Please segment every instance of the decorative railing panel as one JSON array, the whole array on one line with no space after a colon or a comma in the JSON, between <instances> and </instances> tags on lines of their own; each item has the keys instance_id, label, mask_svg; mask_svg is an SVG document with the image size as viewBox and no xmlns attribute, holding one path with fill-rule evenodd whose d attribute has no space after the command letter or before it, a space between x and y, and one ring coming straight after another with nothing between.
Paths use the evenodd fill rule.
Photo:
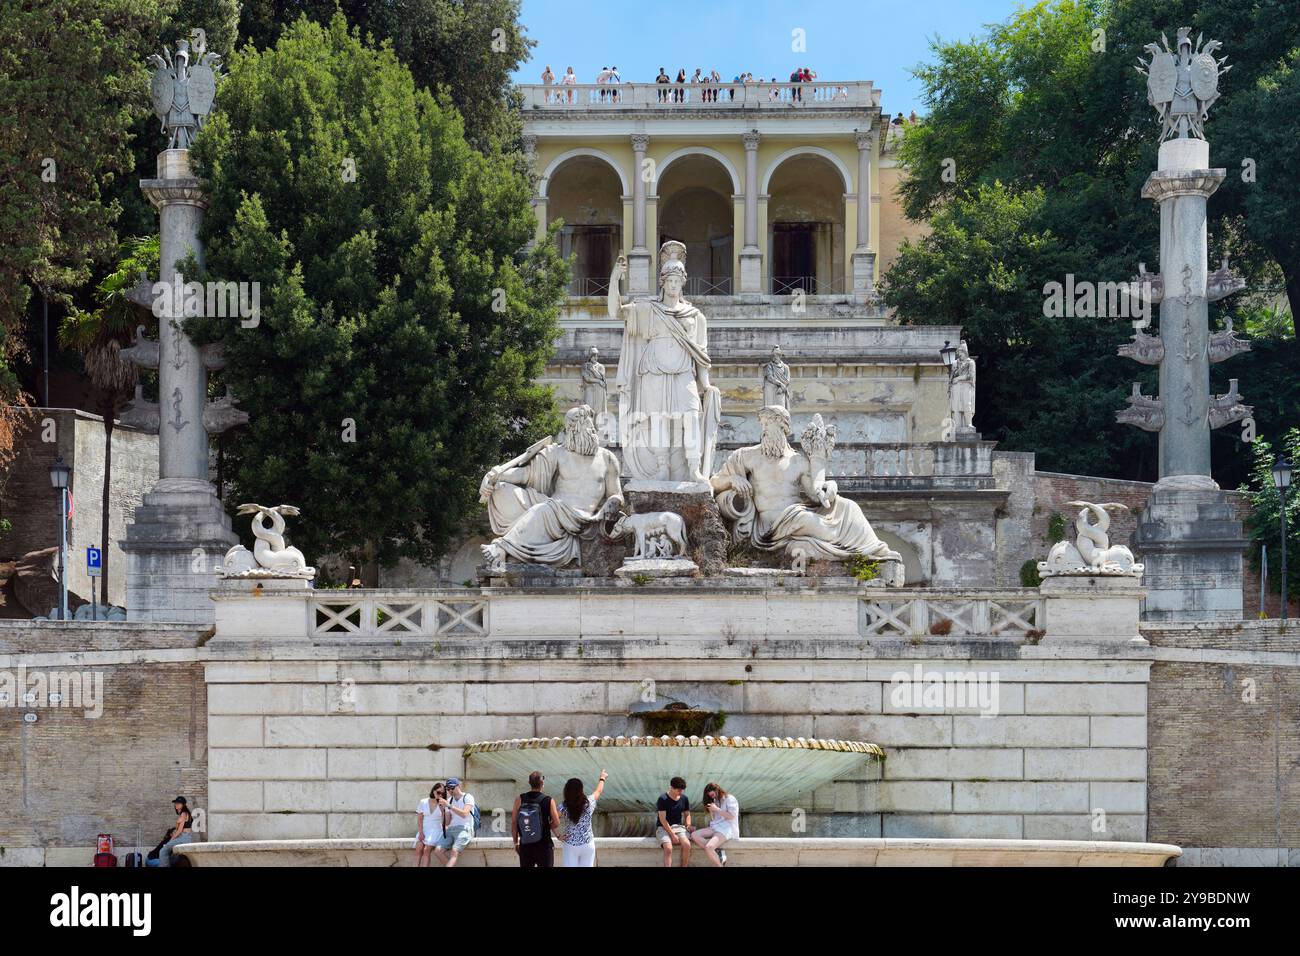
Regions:
<instances>
[{"instance_id":1,"label":"decorative railing panel","mask_svg":"<svg viewBox=\"0 0 1300 956\"><path fill-rule=\"evenodd\" d=\"M920 594L903 590L895 594L868 597L861 602L861 633L868 637L992 636L1022 637L1041 630L1043 618L1042 600L1037 591L1028 589L1023 591L989 592L970 594Z\"/></svg>"},{"instance_id":2,"label":"decorative railing panel","mask_svg":"<svg viewBox=\"0 0 1300 956\"><path fill-rule=\"evenodd\" d=\"M313 637L399 638L404 635L418 637L487 635L489 628L488 599L481 595L452 596L446 595L432 596L413 594L339 591L335 592L322 591L310 598L311 630Z\"/></svg>"}]
</instances>

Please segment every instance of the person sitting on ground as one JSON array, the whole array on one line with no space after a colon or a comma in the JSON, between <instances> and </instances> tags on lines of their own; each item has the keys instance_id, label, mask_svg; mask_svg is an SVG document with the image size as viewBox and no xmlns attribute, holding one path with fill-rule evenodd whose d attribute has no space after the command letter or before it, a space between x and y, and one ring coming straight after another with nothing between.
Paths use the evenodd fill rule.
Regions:
<instances>
[{"instance_id":1,"label":"person sitting on ground","mask_svg":"<svg viewBox=\"0 0 1300 956\"><path fill-rule=\"evenodd\" d=\"M439 801L446 796L446 785L437 781L432 787L427 798L421 799L417 807L417 831L415 841L414 867L429 867L432 850L441 840L445 834L449 813L440 806Z\"/></svg>"},{"instance_id":2,"label":"person sitting on ground","mask_svg":"<svg viewBox=\"0 0 1300 956\"><path fill-rule=\"evenodd\" d=\"M554 847L552 834L561 824L554 799L543 792L544 776L538 771L532 771L528 779L530 790L516 797L512 811L512 837L521 868L552 868L554 863Z\"/></svg>"},{"instance_id":3,"label":"person sitting on ground","mask_svg":"<svg viewBox=\"0 0 1300 956\"><path fill-rule=\"evenodd\" d=\"M434 849L435 855L445 867L454 867L457 863L460 853L468 846L474 835L475 825L474 813L475 803L473 796L463 790L460 779L453 776L446 781L447 794L436 802L450 813L445 833Z\"/></svg>"},{"instance_id":4,"label":"person sitting on ground","mask_svg":"<svg viewBox=\"0 0 1300 956\"><path fill-rule=\"evenodd\" d=\"M726 863L726 852L720 848L726 843L739 837L739 807L737 799L715 783L711 782L706 785L703 795L703 802L710 816L709 826L693 832L692 837L695 844L703 849L711 864L720 867Z\"/></svg>"},{"instance_id":5,"label":"person sitting on ground","mask_svg":"<svg viewBox=\"0 0 1300 956\"><path fill-rule=\"evenodd\" d=\"M564 867L594 867L596 846L592 824L592 818L604 788L608 773L602 769L597 785L589 798L585 793L581 778L571 778L565 783L562 840L562 858Z\"/></svg>"},{"instance_id":6,"label":"person sitting on ground","mask_svg":"<svg viewBox=\"0 0 1300 956\"><path fill-rule=\"evenodd\" d=\"M656 817L657 825L656 834L663 851L664 867L672 867L672 848L677 845L680 849L682 867L688 867L691 849L690 834L692 829L689 801L685 794L687 783L682 777L673 777L670 781L668 790L658 798Z\"/></svg>"},{"instance_id":7,"label":"person sitting on ground","mask_svg":"<svg viewBox=\"0 0 1300 956\"><path fill-rule=\"evenodd\" d=\"M165 834L163 841L148 854L145 866L168 867L173 865L173 850L175 846L192 842L192 832L193 816L187 805L185 796L178 796L172 801L176 817L175 825Z\"/></svg>"}]
</instances>

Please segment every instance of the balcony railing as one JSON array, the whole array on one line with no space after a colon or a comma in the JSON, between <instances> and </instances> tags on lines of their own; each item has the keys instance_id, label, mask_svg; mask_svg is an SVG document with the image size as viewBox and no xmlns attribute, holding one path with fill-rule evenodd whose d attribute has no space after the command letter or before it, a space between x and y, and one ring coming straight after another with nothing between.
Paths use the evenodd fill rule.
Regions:
<instances>
[{"instance_id":1,"label":"balcony railing","mask_svg":"<svg viewBox=\"0 0 1300 956\"><path fill-rule=\"evenodd\" d=\"M688 278L684 288L684 294L689 297L733 294L733 281L731 277L709 277L693 276ZM609 277L574 277L568 284L567 295L574 297L588 297L607 296L609 289Z\"/></svg>"},{"instance_id":2,"label":"balcony railing","mask_svg":"<svg viewBox=\"0 0 1300 956\"><path fill-rule=\"evenodd\" d=\"M767 109L784 110L802 108L824 109L871 108L880 105L879 93L870 81L790 83L755 82L747 84L727 83L644 83L553 85L527 84L520 86L525 109L554 110L662 110Z\"/></svg>"}]
</instances>

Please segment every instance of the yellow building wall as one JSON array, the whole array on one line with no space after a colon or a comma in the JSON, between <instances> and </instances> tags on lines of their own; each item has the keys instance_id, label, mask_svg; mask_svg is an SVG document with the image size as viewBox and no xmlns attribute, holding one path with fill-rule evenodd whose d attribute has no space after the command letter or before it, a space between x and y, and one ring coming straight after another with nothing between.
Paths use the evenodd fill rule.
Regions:
<instances>
[{"instance_id":1,"label":"yellow building wall","mask_svg":"<svg viewBox=\"0 0 1300 956\"><path fill-rule=\"evenodd\" d=\"M605 155L628 183L624 201L623 251L626 255L633 245L633 210L632 197L635 155L626 136L606 139L551 138L539 139L535 156L535 171L540 178L557 158L575 149L589 149ZM769 266L767 203L761 187L784 156L793 149L805 146L817 147L833 155L847 172L849 186L843 190L846 196L857 193L857 145L852 138L800 143L789 139L763 138L758 147L759 214L758 245L763 257L765 276ZM745 149L739 137L722 139L702 139L689 142L653 137L645 156L655 163L655 176L661 174L663 160L684 147L707 147L727 159L734 169L739 183L734 204L733 277L740 279L740 254L744 246ZM894 179L881 179L894 171L880 168L878 156L872 151L871 189L882 201L871 205L870 248L878 252L877 275L883 271L883 241L896 253L901 213L894 200ZM852 254L856 245L857 209L856 199L844 199L844 240L843 275L852 276ZM657 203L652 184L647 184L647 239L652 257L652 269L657 269ZM546 204L538 204L538 236L545 233Z\"/></svg>"}]
</instances>

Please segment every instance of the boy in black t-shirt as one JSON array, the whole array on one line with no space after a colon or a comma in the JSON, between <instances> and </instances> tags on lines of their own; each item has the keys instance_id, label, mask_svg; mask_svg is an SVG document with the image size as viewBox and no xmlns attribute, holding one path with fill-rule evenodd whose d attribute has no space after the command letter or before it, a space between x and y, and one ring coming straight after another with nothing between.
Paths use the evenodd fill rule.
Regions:
<instances>
[{"instance_id":1,"label":"boy in black t-shirt","mask_svg":"<svg viewBox=\"0 0 1300 956\"><path fill-rule=\"evenodd\" d=\"M672 849L674 845L679 846L681 851L681 867L689 866L691 846L689 835L692 830L689 801L685 795L686 781L680 777L675 777L670 780L668 791L658 797L656 814L657 822L656 834L663 850L665 867L672 867Z\"/></svg>"}]
</instances>

